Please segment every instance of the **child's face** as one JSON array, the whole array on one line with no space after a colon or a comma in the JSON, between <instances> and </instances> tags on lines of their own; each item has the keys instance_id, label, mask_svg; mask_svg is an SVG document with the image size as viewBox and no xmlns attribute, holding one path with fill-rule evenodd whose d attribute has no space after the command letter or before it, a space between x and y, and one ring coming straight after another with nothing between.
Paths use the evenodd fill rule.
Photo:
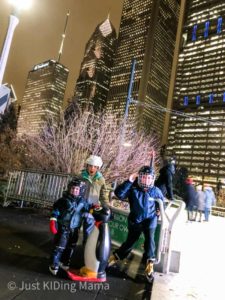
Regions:
<instances>
[{"instance_id":1,"label":"child's face","mask_svg":"<svg viewBox=\"0 0 225 300\"><path fill-rule=\"evenodd\" d=\"M94 176L98 170L100 168L98 166L88 165L87 166L87 170L90 176Z\"/></svg>"},{"instance_id":2,"label":"child's face","mask_svg":"<svg viewBox=\"0 0 225 300\"><path fill-rule=\"evenodd\" d=\"M148 174L143 174L141 177L141 183L147 186L151 186L153 184L154 178L152 175Z\"/></svg>"},{"instance_id":3,"label":"child's face","mask_svg":"<svg viewBox=\"0 0 225 300\"><path fill-rule=\"evenodd\" d=\"M72 186L70 190L70 194L74 196L79 196L80 192L80 187L78 186Z\"/></svg>"}]
</instances>

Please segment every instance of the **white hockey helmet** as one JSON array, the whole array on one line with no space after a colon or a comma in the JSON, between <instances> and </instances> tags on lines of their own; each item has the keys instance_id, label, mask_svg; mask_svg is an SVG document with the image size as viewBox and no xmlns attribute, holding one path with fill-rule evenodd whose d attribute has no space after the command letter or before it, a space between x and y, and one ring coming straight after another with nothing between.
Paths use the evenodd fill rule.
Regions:
<instances>
[{"instance_id":1,"label":"white hockey helmet","mask_svg":"<svg viewBox=\"0 0 225 300\"><path fill-rule=\"evenodd\" d=\"M90 155L86 161L86 164L99 167L100 168L102 167L103 163L103 162L100 156L92 155Z\"/></svg>"}]
</instances>

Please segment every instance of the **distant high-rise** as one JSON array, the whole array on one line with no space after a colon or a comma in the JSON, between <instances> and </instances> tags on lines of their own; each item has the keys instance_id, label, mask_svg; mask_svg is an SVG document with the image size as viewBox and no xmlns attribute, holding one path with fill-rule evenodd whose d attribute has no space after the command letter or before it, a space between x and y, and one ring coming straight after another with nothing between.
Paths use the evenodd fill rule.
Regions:
<instances>
[{"instance_id":1,"label":"distant high-rise","mask_svg":"<svg viewBox=\"0 0 225 300\"><path fill-rule=\"evenodd\" d=\"M137 121L139 126L141 125L150 130L155 130L161 138L165 116L163 112L155 111L150 105L159 105L166 106L173 57L180 6L178 0L125 0L124 2L118 40L118 47L115 55L107 106L107 111L111 111L120 118L124 115L130 72L131 61L133 57L137 60L132 97L144 104L139 110L135 104L130 104L128 118L133 122Z\"/></svg>"},{"instance_id":2,"label":"distant high-rise","mask_svg":"<svg viewBox=\"0 0 225 300\"><path fill-rule=\"evenodd\" d=\"M84 58L82 62L80 72L75 88L75 99L79 101L83 109L88 109L91 107L96 111L103 109L105 106L108 93L111 76L111 72L116 44L116 32L113 26L108 17L105 21L99 24L92 35L87 44L85 50Z\"/></svg>"},{"instance_id":3,"label":"distant high-rise","mask_svg":"<svg viewBox=\"0 0 225 300\"><path fill-rule=\"evenodd\" d=\"M49 60L34 66L33 70L29 72L26 86L24 96L21 102L21 108L19 117L18 121L18 125L17 129L18 135L27 134L31 134L33 135L39 133L45 122L50 118L53 122L53 123L58 121L60 110L62 107L66 86L69 70L57 61Z\"/></svg>"},{"instance_id":4,"label":"distant high-rise","mask_svg":"<svg viewBox=\"0 0 225 300\"><path fill-rule=\"evenodd\" d=\"M186 2L185 20L183 28L183 40L180 51L174 93L174 109L182 113L186 113L194 117L186 118L172 114L168 141L167 152L176 155L178 164L187 168L196 181L214 184L220 179L225 181L225 75L225 49L224 45L225 35L225 2L220 0L209 0L205 1L197 0L191 0Z\"/></svg>"}]
</instances>

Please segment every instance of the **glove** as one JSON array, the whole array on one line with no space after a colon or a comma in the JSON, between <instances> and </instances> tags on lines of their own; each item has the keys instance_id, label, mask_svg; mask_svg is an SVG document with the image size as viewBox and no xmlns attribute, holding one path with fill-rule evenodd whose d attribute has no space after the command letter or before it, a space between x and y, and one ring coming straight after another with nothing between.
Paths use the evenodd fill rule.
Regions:
<instances>
[{"instance_id":1,"label":"glove","mask_svg":"<svg viewBox=\"0 0 225 300\"><path fill-rule=\"evenodd\" d=\"M129 181L133 183L136 179L138 177L138 173L134 173L129 176Z\"/></svg>"},{"instance_id":2,"label":"glove","mask_svg":"<svg viewBox=\"0 0 225 300\"><path fill-rule=\"evenodd\" d=\"M57 234L58 230L57 229L57 220L55 218L51 218L50 221L49 226L50 230L53 235Z\"/></svg>"}]
</instances>

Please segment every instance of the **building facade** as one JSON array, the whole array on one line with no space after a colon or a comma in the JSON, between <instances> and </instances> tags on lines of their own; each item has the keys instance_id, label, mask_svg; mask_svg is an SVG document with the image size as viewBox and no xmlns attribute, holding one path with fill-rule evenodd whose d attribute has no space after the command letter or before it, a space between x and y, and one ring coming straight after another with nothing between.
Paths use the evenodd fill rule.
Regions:
<instances>
[{"instance_id":1,"label":"building facade","mask_svg":"<svg viewBox=\"0 0 225 300\"><path fill-rule=\"evenodd\" d=\"M67 80L69 71L61 64L53 60L49 60L34 66L34 68L29 72L26 86L24 96L21 102L21 108L18 123L17 131L18 135L27 134L31 134L33 135L38 134L43 127L46 122L50 119L53 123L58 121L59 116L61 108L63 103Z\"/></svg>"},{"instance_id":2,"label":"building facade","mask_svg":"<svg viewBox=\"0 0 225 300\"><path fill-rule=\"evenodd\" d=\"M93 108L95 112L96 112L105 108L110 82L114 55L116 44L116 32L113 26L108 17L105 21L99 24L90 38L86 46L83 60L81 64L80 73L76 83L75 90L75 99L80 103L83 110Z\"/></svg>"},{"instance_id":3,"label":"building facade","mask_svg":"<svg viewBox=\"0 0 225 300\"><path fill-rule=\"evenodd\" d=\"M174 102L173 109L179 112L180 116L175 114L171 116L171 122L169 130L167 153L176 155L177 161L179 165L185 167L189 170L189 174L195 178L196 182L203 182L215 185L218 180L225 180L225 74L225 1L209 0L205 1L199 0L190 0L186 2L185 13L185 19L183 27L183 31L174 90ZM185 114L191 115L188 117L184 117Z\"/></svg>"},{"instance_id":4,"label":"building facade","mask_svg":"<svg viewBox=\"0 0 225 300\"><path fill-rule=\"evenodd\" d=\"M153 106L166 106L173 55L176 37L176 33L179 14L179 1L175 0L125 0L123 8L118 40L118 47L115 55L107 106L107 111L117 114L118 118L123 118L125 110L129 83L131 71L131 63L132 59L136 60L135 74L133 83L132 98L139 101L143 106L138 106L132 102L129 106L129 111L128 115L129 123L137 123L136 126L142 126L149 131L154 130L161 138L165 116L163 112L158 110L153 109Z\"/></svg>"}]
</instances>

